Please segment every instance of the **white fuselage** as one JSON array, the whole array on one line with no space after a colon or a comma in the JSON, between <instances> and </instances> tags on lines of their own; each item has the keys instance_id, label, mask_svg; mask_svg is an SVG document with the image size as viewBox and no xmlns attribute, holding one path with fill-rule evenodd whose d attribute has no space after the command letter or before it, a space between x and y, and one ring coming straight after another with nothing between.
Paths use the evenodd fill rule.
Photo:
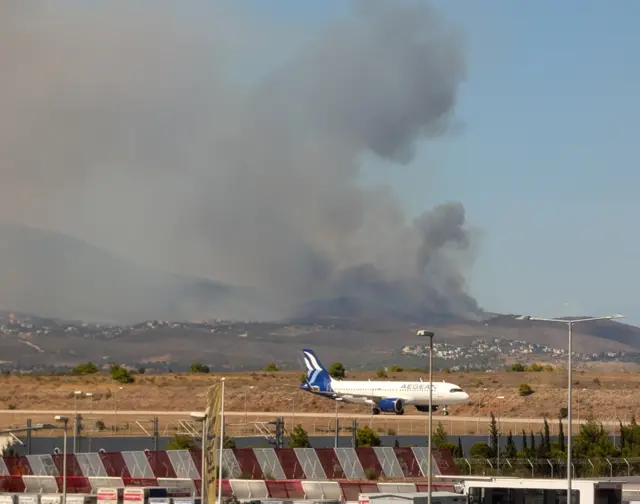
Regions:
<instances>
[{"instance_id":1,"label":"white fuselage","mask_svg":"<svg viewBox=\"0 0 640 504\"><path fill-rule=\"evenodd\" d=\"M346 403L372 404L381 399L401 399L405 404L410 405L429 406L429 382L381 381L344 381L332 380L331 385L332 391ZM432 404L438 406L448 406L458 404L466 404L469 400L469 395L458 386L454 384L443 382L433 382Z\"/></svg>"}]
</instances>

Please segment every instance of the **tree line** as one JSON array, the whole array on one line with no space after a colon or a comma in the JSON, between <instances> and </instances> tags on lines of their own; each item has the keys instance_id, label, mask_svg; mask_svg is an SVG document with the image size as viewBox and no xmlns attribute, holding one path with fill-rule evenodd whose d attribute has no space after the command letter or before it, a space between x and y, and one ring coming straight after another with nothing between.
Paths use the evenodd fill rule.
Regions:
<instances>
[{"instance_id":1,"label":"tree line","mask_svg":"<svg viewBox=\"0 0 640 504\"><path fill-rule=\"evenodd\" d=\"M500 467L501 472L517 472L531 464L538 465L535 470L538 474L548 472L560 476L566 473L567 441L561 415L557 418L559 434L552 440L548 419L544 418L542 429L537 432L522 430L519 434L519 447L512 430L506 435L506 443L498 443L501 436L495 416L492 412L489 427L489 442L478 442L471 447L467 456L471 459L482 459L489 462L493 468L497 467L498 457L502 460ZM573 436L572 456L574 461L574 471L576 475L608 473L625 474L630 470L637 472L640 468L640 446L640 427L634 415L628 424L624 424L620 420L618 427L619 434L615 442L602 424L591 417L579 427L577 434ZM518 464L519 460L528 464ZM627 459L626 463L619 459ZM590 461L586 466L583 462Z\"/></svg>"}]
</instances>

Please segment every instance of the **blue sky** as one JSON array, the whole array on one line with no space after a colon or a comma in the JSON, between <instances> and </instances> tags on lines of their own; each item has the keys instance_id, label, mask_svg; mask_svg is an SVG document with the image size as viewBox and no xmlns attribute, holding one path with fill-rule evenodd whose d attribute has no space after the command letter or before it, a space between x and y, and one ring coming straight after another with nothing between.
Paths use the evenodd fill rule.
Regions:
<instances>
[{"instance_id":1,"label":"blue sky","mask_svg":"<svg viewBox=\"0 0 640 504\"><path fill-rule=\"evenodd\" d=\"M636 259L640 245L636 223L640 213L640 178L636 150L640 109L640 68L638 64L640 3L630 0L611 2L580 0L520 2L485 0L481 2L440 0L431 2L447 19L462 28L468 40L469 76L460 93L457 116L466 125L462 133L423 145L411 166L387 170L370 169L365 179L391 184L414 215L442 201L459 200L466 206L469 224L482 230L482 240L478 258L470 275L470 289L483 307L491 311L525 313L548 316L625 313L630 323L640 324L639 274ZM246 0L263 15L308 26L311 31L345 14L348 5L342 0L304 2L297 0Z\"/></svg>"}]
</instances>

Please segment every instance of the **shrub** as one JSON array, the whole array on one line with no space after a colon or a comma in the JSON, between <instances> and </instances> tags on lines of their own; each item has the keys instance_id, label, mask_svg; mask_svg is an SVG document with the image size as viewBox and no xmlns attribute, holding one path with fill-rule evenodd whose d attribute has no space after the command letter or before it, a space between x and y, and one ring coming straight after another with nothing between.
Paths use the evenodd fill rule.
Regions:
<instances>
[{"instance_id":1,"label":"shrub","mask_svg":"<svg viewBox=\"0 0 640 504\"><path fill-rule=\"evenodd\" d=\"M131 373L125 368L121 366L117 365L113 365L110 372L112 379L120 383L126 384L133 383L134 379Z\"/></svg>"},{"instance_id":2,"label":"shrub","mask_svg":"<svg viewBox=\"0 0 640 504\"><path fill-rule=\"evenodd\" d=\"M390 372L402 372L405 370L400 366L396 365L392 365L389 369Z\"/></svg>"},{"instance_id":3,"label":"shrub","mask_svg":"<svg viewBox=\"0 0 640 504\"><path fill-rule=\"evenodd\" d=\"M477 442L470 448L469 453L469 457L476 459L485 459L490 458L491 452L492 450L486 442Z\"/></svg>"},{"instance_id":4,"label":"shrub","mask_svg":"<svg viewBox=\"0 0 640 504\"><path fill-rule=\"evenodd\" d=\"M190 369L191 373L209 373L211 369L207 366L199 362L195 362L191 364Z\"/></svg>"},{"instance_id":5,"label":"shrub","mask_svg":"<svg viewBox=\"0 0 640 504\"><path fill-rule=\"evenodd\" d=\"M329 373L332 377L337 378L344 378L346 375L346 371L342 363L338 362L334 363L333 363L329 371Z\"/></svg>"},{"instance_id":6,"label":"shrub","mask_svg":"<svg viewBox=\"0 0 640 504\"><path fill-rule=\"evenodd\" d=\"M264 371L269 372L275 372L279 371L279 370L278 366L274 363L269 363L266 367L265 365Z\"/></svg>"},{"instance_id":7,"label":"shrub","mask_svg":"<svg viewBox=\"0 0 640 504\"><path fill-rule=\"evenodd\" d=\"M564 419L568 417L568 408L566 407L561 407L559 411L559 417L562 419Z\"/></svg>"},{"instance_id":8,"label":"shrub","mask_svg":"<svg viewBox=\"0 0 640 504\"><path fill-rule=\"evenodd\" d=\"M191 450L195 449L196 445L195 441L192 437L176 434L173 439L168 443L167 448L169 450Z\"/></svg>"},{"instance_id":9,"label":"shrub","mask_svg":"<svg viewBox=\"0 0 640 504\"><path fill-rule=\"evenodd\" d=\"M514 372L524 372L526 368L525 367L523 364L519 363L516 363L511 366L511 371Z\"/></svg>"},{"instance_id":10,"label":"shrub","mask_svg":"<svg viewBox=\"0 0 640 504\"><path fill-rule=\"evenodd\" d=\"M91 361L86 363L77 365L71 370L75 374L83 375L90 374L96 374L99 370Z\"/></svg>"},{"instance_id":11,"label":"shrub","mask_svg":"<svg viewBox=\"0 0 640 504\"><path fill-rule=\"evenodd\" d=\"M381 445L381 441L376 433L368 426L365 426L356 430L356 439L357 447L373 447Z\"/></svg>"},{"instance_id":12,"label":"shrub","mask_svg":"<svg viewBox=\"0 0 640 504\"><path fill-rule=\"evenodd\" d=\"M379 370L377 371L376 372L376 376L379 378L387 378L387 373L383 370Z\"/></svg>"},{"instance_id":13,"label":"shrub","mask_svg":"<svg viewBox=\"0 0 640 504\"><path fill-rule=\"evenodd\" d=\"M311 447L307 433L300 424L299 424L294 427L293 431L290 436L289 447L294 448L307 448Z\"/></svg>"},{"instance_id":14,"label":"shrub","mask_svg":"<svg viewBox=\"0 0 640 504\"><path fill-rule=\"evenodd\" d=\"M527 383L523 383L519 385L518 390L519 395L524 397L533 394L534 392L530 385L527 384Z\"/></svg>"}]
</instances>

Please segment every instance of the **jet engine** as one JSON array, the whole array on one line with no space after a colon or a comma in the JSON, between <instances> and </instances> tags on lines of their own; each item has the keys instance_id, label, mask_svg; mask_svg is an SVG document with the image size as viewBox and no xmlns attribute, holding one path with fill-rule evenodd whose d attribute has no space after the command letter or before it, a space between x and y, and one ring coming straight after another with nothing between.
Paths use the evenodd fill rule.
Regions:
<instances>
[{"instance_id":1,"label":"jet engine","mask_svg":"<svg viewBox=\"0 0 640 504\"><path fill-rule=\"evenodd\" d=\"M395 413L398 415L402 415L404 412L404 402L400 399L384 399L380 401L379 406L380 411L387 413Z\"/></svg>"}]
</instances>

